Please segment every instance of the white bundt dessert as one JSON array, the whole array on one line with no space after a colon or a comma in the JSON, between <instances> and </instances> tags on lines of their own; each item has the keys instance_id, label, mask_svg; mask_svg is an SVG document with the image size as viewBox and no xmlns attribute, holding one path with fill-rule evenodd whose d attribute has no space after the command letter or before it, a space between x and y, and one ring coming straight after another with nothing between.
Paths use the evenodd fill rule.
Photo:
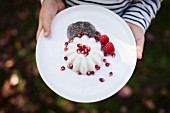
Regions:
<instances>
[{"instance_id":1,"label":"white bundt dessert","mask_svg":"<svg viewBox=\"0 0 170 113\"><path fill-rule=\"evenodd\" d=\"M86 35L83 35L81 38L77 37L73 38L73 42L69 43L68 42L67 49L65 52L65 56L68 68L72 69L75 72L79 74L85 74L89 75L94 74L96 70L99 70L103 60L103 54L101 50L101 44L98 42L96 42L95 38L90 38Z\"/></svg>"}]
</instances>

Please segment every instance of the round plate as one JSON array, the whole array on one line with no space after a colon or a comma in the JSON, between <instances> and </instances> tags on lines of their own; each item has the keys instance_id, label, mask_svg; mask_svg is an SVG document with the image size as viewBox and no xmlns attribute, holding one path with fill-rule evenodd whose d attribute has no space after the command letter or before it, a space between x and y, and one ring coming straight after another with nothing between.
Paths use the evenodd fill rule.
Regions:
<instances>
[{"instance_id":1,"label":"round plate","mask_svg":"<svg viewBox=\"0 0 170 113\"><path fill-rule=\"evenodd\" d=\"M75 7L68 8L62 11L55 16L51 26L51 33L48 38L44 38L43 30L41 33L38 40L36 48L36 60L39 72L41 76L44 81L54 92L63 97L72 101L86 103L94 102L102 100L107 98L111 96L120 90L127 82L131 76L134 70L136 63L136 44L133 35L131 31L127 25L121 18L111 11L107 9L97 6L85 5L73 6ZM111 66L107 67L103 64L100 70L96 72L94 76L78 75L74 72L68 68L64 71L59 70L61 66L67 67L66 63L63 58L64 56L64 42L68 41L67 36L67 27L71 24L78 21L87 21L91 23L95 26L98 31L109 36L110 40L114 45L116 50L116 54L115 58L111 57L106 57L107 61L111 63ZM99 79L101 77L105 79L105 82L100 82ZM113 72L113 76L109 76L109 72Z\"/></svg>"}]
</instances>

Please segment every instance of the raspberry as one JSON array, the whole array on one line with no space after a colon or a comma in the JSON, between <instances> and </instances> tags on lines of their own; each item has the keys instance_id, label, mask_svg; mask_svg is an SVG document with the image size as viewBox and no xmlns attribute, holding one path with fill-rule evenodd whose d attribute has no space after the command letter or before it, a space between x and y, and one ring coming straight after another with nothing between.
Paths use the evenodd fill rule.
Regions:
<instances>
[{"instance_id":1,"label":"raspberry","mask_svg":"<svg viewBox=\"0 0 170 113\"><path fill-rule=\"evenodd\" d=\"M109 41L109 39L107 35L103 35L100 37L100 41L102 45L106 45Z\"/></svg>"},{"instance_id":2,"label":"raspberry","mask_svg":"<svg viewBox=\"0 0 170 113\"><path fill-rule=\"evenodd\" d=\"M114 45L110 42L109 42L103 47L103 51L108 54L113 55L115 50Z\"/></svg>"}]
</instances>

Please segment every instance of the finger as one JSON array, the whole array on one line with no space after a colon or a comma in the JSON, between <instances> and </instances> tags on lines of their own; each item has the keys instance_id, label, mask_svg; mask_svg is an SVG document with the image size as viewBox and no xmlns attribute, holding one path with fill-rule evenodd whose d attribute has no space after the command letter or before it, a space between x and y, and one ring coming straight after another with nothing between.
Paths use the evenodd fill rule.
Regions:
<instances>
[{"instance_id":1,"label":"finger","mask_svg":"<svg viewBox=\"0 0 170 113\"><path fill-rule=\"evenodd\" d=\"M137 57L139 60L142 59L143 50L144 46L144 35L143 31L140 30L142 29L135 28L134 30L134 25L132 24L127 22L130 28L131 29L134 36L136 42L137 52Z\"/></svg>"},{"instance_id":2,"label":"finger","mask_svg":"<svg viewBox=\"0 0 170 113\"><path fill-rule=\"evenodd\" d=\"M139 60L142 59L142 55L144 46L144 37L140 38L138 38L136 39L137 53L137 57Z\"/></svg>"},{"instance_id":3,"label":"finger","mask_svg":"<svg viewBox=\"0 0 170 113\"><path fill-rule=\"evenodd\" d=\"M38 40L38 38L42 29L42 22L40 18L39 20L38 29L36 35L36 40Z\"/></svg>"},{"instance_id":4,"label":"finger","mask_svg":"<svg viewBox=\"0 0 170 113\"><path fill-rule=\"evenodd\" d=\"M51 29L51 24L52 20L50 16L47 16L42 19L42 24L44 31L44 36L47 37L49 36Z\"/></svg>"}]
</instances>

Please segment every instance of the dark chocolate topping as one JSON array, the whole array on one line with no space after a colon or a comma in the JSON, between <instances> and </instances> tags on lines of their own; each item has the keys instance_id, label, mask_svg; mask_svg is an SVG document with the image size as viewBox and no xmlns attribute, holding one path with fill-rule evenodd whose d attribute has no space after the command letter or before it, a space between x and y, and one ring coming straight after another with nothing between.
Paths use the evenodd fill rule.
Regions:
<instances>
[{"instance_id":1,"label":"dark chocolate topping","mask_svg":"<svg viewBox=\"0 0 170 113\"><path fill-rule=\"evenodd\" d=\"M68 39L70 39L76 37L77 35L82 33L83 32L89 33L88 34L89 37L94 37L95 35L96 30L94 26L90 23L88 22L79 21L77 22L72 24L68 26L67 31L67 35Z\"/></svg>"}]
</instances>

